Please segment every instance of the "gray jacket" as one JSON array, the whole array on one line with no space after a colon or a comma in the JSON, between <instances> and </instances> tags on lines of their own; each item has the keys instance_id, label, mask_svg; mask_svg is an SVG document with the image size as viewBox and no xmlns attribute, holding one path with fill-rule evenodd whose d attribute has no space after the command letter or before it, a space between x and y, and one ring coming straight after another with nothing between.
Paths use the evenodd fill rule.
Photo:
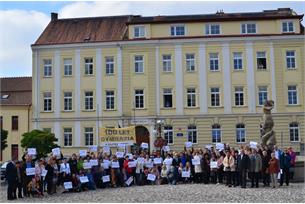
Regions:
<instances>
[{"instance_id":1,"label":"gray jacket","mask_svg":"<svg viewBox=\"0 0 305 204\"><path fill-rule=\"evenodd\" d=\"M250 155L250 167L249 172L260 172L262 168L262 160L260 155L259 154L253 155L254 154Z\"/></svg>"}]
</instances>

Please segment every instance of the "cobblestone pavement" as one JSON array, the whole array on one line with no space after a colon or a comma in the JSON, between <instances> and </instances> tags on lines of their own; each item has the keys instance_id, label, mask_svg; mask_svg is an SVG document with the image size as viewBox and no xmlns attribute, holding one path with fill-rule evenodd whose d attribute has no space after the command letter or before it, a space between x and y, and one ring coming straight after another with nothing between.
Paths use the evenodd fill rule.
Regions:
<instances>
[{"instance_id":1,"label":"cobblestone pavement","mask_svg":"<svg viewBox=\"0 0 305 204\"><path fill-rule=\"evenodd\" d=\"M272 202L276 203L287 202L301 202L305 201L305 187L303 183L294 183L289 186L283 186L276 189L259 187L258 189L254 188L241 189L240 187L232 188L228 188L223 185L207 184L209 185L201 184L184 184L172 186L173 185L149 186L134 186L126 188L118 188L114 189L110 188L106 189L100 189L93 191L89 191L78 193L71 193L61 194L59 189L57 194L51 196L46 195L42 198L25 198L16 200L11 202L61 202L65 203L90 202L119 202L117 203L126 202L132 203L139 202L219 202ZM9 202L6 199L6 186L1 186L0 202Z\"/></svg>"}]
</instances>

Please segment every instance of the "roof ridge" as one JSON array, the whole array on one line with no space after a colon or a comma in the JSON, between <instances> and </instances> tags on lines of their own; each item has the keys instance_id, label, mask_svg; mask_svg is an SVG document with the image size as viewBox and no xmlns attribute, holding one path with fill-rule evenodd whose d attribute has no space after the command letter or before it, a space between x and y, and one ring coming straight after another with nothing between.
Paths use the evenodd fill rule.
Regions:
<instances>
[{"instance_id":1,"label":"roof ridge","mask_svg":"<svg viewBox=\"0 0 305 204\"><path fill-rule=\"evenodd\" d=\"M15 79L26 78L32 78L32 76L13 76L11 77L0 77L0 79L12 79L17 78Z\"/></svg>"},{"instance_id":2,"label":"roof ridge","mask_svg":"<svg viewBox=\"0 0 305 204\"><path fill-rule=\"evenodd\" d=\"M100 16L84 17L68 18L60 18L55 21L68 20L81 20L90 19L105 18L116 18L131 17L137 17L141 15L133 15L129 14L131 15L124 15L108 16Z\"/></svg>"}]
</instances>

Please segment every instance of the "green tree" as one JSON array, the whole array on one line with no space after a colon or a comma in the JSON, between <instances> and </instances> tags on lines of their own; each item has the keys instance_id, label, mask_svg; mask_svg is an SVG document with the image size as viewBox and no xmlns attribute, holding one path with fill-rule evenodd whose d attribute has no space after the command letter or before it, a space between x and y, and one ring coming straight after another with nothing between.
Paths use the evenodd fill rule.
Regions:
<instances>
[{"instance_id":1,"label":"green tree","mask_svg":"<svg viewBox=\"0 0 305 204\"><path fill-rule=\"evenodd\" d=\"M1 136L0 134L1 138L1 150L0 154L2 155L3 150L7 147L7 143L8 131L1 129Z\"/></svg>"},{"instance_id":2,"label":"green tree","mask_svg":"<svg viewBox=\"0 0 305 204\"><path fill-rule=\"evenodd\" d=\"M24 148L36 148L37 156L36 154L37 158L39 158L46 157L48 153L50 153L51 152L53 148L59 147L56 143L53 143L58 141L54 134L49 132L50 131L44 131L35 129L30 132L27 132L22 135L23 137L21 141L21 146Z\"/></svg>"}]
</instances>

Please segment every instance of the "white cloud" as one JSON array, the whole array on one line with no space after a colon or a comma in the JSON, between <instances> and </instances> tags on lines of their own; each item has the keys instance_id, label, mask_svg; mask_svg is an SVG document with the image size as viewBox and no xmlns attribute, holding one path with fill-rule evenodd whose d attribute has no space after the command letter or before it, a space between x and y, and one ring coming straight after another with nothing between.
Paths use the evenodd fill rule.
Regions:
<instances>
[{"instance_id":1,"label":"white cloud","mask_svg":"<svg viewBox=\"0 0 305 204\"><path fill-rule=\"evenodd\" d=\"M47 25L50 20L48 16L43 13L35 11L15 10L0 10L0 26L1 30L0 35L0 76L18 76L25 75L30 76L32 72L31 62L32 60L32 54L30 45L34 43L39 36Z\"/></svg>"}]
</instances>

